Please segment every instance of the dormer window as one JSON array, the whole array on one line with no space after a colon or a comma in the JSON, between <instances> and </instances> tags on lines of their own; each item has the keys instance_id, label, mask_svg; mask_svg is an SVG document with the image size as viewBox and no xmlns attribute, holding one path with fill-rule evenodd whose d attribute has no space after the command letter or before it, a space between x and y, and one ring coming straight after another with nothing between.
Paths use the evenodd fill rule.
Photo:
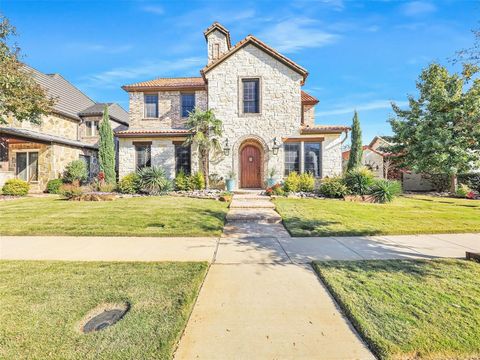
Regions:
<instances>
[{"instance_id":1,"label":"dormer window","mask_svg":"<svg viewBox=\"0 0 480 360\"><path fill-rule=\"evenodd\" d=\"M245 114L250 113L259 113L260 111L260 80L257 78L248 78L246 79L242 79L243 95L243 111Z\"/></svg>"}]
</instances>

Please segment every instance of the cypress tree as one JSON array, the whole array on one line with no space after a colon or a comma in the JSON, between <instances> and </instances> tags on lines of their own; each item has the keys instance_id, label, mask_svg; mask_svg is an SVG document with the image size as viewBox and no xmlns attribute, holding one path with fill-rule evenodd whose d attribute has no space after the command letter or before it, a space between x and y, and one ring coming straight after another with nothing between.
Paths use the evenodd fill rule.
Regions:
<instances>
[{"instance_id":1,"label":"cypress tree","mask_svg":"<svg viewBox=\"0 0 480 360\"><path fill-rule=\"evenodd\" d=\"M355 110L353 119L351 137L351 145L350 154L347 166L347 172L361 166L362 164L363 147L362 142L362 138L360 124L358 117L357 111Z\"/></svg>"},{"instance_id":2,"label":"cypress tree","mask_svg":"<svg viewBox=\"0 0 480 360\"><path fill-rule=\"evenodd\" d=\"M105 106L103 113L103 118L100 124L99 132L100 136L99 151L99 161L100 171L104 173L105 177L105 182L110 184L116 182L115 162L115 156L114 137L112 129L110 124L108 110L108 106Z\"/></svg>"}]
</instances>

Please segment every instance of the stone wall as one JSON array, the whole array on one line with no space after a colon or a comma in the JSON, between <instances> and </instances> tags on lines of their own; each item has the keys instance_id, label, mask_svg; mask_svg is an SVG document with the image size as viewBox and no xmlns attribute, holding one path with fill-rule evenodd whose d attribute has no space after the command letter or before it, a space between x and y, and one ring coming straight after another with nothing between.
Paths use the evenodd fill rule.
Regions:
<instances>
[{"instance_id":1,"label":"stone wall","mask_svg":"<svg viewBox=\"0 0 480 360\"><path fill-rule=\"evenodd\" d=\"M313 127L315 123L315 105L304 105L303 108L303 121L305 126L308 126Z\"/></svg>"},{"instance_id":2,"label":"stone wall","mask_svg":"<svg viewBox=\"0 0 480 360\"><path fill-rule=\"evenodd\" d=\"M327 135L323 135L325 139L322 144L322 177L330 177L342 174L342 166L341 137L336 134Z\"/></svg>"},{"instance_id":3,"label":"stone wall","mask_svg":"<svg viewBox=\"0 0 480 360\"><path fill-rule=\"evenodd\" d=\"M159 117L154 119L146 119L144 116L144 93L140 92L132 92L129 94L130 98L130 125L129 129L155 129L184 128L185 126L186 118L181 118L181 91L163 91L157 93L159 103L158 107L159 111ZM195 99L196 107L205 111L207 107L207 94L205 90L195 91Z\"/></svg>"},{"instance_id":4,"label":"stone wall","mask_svg":"<svg viewBox=\"0 0 480 360\"><path fill-rule=\"evenodd\" d=\"M214 30L207 36L208 64L209 64L216 59L214 55L214 50L215 44L218 44L219 50L219 56L220 56L228 50L227 42L226 37L223 33L218 30Z\"/></svg>"},{"instance_id":5,"label":"stone wall","mask_svg":"<svg viewBox=\"0 0 480 360\"><path fill-rule=\"evenodd\" d=\"M164 168L169 178L174 180L175 174L175 154L174 141L184 141L186 138L149 138L137 138L133 139L129 138L119 138L119 157L121 160L119 166L119 177L120 179L132 172L136 172L135 142L151 142L151 150L152 166L159 166ZM195 161L196 158L192 150L192 172L197 171L198 165Z\"/></svg>"},{"instance_id":6,"label":"stone wall","mask_svg":"<svg viewBox=\"0 0 480 360\"><path fill-rule=\"evenodd\" d=\"M83 121L79 125L79 130L78 128L79 136L79 140L86 143L98 145L100 137L98 131L97 131L96 135L92 137L87 135L87 130L86 121L96 121L100 122L102 120L102 116L91 116L87 117L83 117ZM110 120L110 126L114 132L119 131L126 130L128 127L112 120Z\"/></svg>"},{"instance_id":7,"label":"stone wall","mask_svg":"<svg viewBox=\"0 0 480 360\"><path fill-rule=\"evenodd\" d=\"M78 140L78 128L79 120L75 120L56 114L51 114L47 116L42 116L41 120L41 124L37 125L30 122L26 121L21 122L14 119L9 121L9 125L13 127L26 129L46 134L58 136L73 140Z\"/></svg>"}]
</instances>

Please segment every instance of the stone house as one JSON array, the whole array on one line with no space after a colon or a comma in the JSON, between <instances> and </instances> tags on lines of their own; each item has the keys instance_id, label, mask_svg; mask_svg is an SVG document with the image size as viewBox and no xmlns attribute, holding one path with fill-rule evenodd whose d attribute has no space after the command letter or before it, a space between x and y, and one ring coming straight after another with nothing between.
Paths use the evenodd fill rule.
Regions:
<instances>
[{"instance_id":1,"label":"stone house","mask_svg":"<svg viewBox=\"0 0 480 360\"><path fill-rule=\"evenodd\" d=\"M363 147L362 164L366 167L373 171L373 172L377 178L387 178L387 174L389 171L389 165L388 154L382 149L385 147L391 145L391 144L381 137L376 135L369 145L364 145ZM350 150L342 152L343 166L344 172L347 166L350 154Z\"/></svg>"},{"instance_id":2,"label":"stone house","mask_svg":"<svg viewBox=\"0 0 480 360\"><path fill-rule=\"evenodd\" d=\"M237 174L237 188L263 188L270 169L276 169L278 178L288 175L290 171L310 172L318 178L340 174L342 170L341 145L349 128L345 126L314 125L314 111L318 100L301 89L308 76L308 71L250 34L232 47L229 31L218 23L214 23L204 32L207 48L207 65L200 71L201 77L178 78L158 78L121 87L129 93L130 107L129 129L117 133L119 140L119 178L144 166L162 166L172 179L181 168L188 173L199 170L199 160L195 149L183 145L189 132L185 125L189 112L196 108L203 110L212 109L223 124L222 154L210 160L209 172L224 178L231 170Z\"/></svg>"},{"instance_id":3,"label":"stone house","mask_svg":"<svg viewBox=\"0 0 480 360\"><path fill-rule=\"evenodd\" d=\"M57 99L52 112L47 116L43 116L39 125L28 122L20 122L11 118L6 125L0 125L0 188L9 178L19 178L30 182L32 192L40 192L44 190L48 181L60 177L68 163L74 160L83 159L86 163L92 177L98 170L97 154L99 137L98 130L98 124L102 117L104 106L108 106L112 128L117 132L128 128L128 113L118 105L112 103L104 104L95 102L59 74L45 74L25 65L26 71L44 88L49 96Z\"/></svg>"}]
</instances>

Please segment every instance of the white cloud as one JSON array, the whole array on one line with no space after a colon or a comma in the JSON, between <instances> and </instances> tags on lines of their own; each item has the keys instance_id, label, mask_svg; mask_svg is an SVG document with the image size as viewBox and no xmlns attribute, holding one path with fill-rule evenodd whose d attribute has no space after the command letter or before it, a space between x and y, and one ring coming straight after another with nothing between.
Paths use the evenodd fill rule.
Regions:
<instances>
[{"instance_id":1,"label":"white cloud","mask_svg":"<svg viewBox=\"0 0 480 360\"><path fill-rule=\"evenodd\" d=\"M127 83L137 81L147 80L162 76L186 76L193 75L198 76L198 70L204 65L205 59L193 57L191 58L179 59L175 61L166 61L146 62L130 67L120 67L95 74L84 77L83 87L119 87Z\"/></svg>"},{"instance_id":2,"label":"white cloud","mask_svg":"<svg viewBox=\"0 0 480 360\"><path fill-rule=\"evenodd\" d=\"M71 49L75 49L75 51L83 53L90 52L94 52L106 54L117 54L126 52L132 49L134 47L130 44L118 45L108 45L96 43L76 42L68 43L67 48L71 50Z\"/></svg>"},{"instance_id":3,"label":"white cloud","mask_svg":"<svg viewBox=\"0 0 480 360\"><path fill-rule=\"evenodd\" d=\"M372 101L358 105L347 105L335 108L331 110L323 111L316 112L316 115L321 116L325 116L347 114L353 114L354 110L361 111L365 111L391 108L391 100L374 100ZM404 106L408 105L408 101L393 101L399 106Z\"/></svg>"},{"instance_id":4,"label":"white cloud","mask_svg":"<svg viewBox=\"0 0 480 360\"><path fill-rule=\"evenodd\" d=\"M164 8L160 6L156 5L148 5L141 7L141 9L142 11L158 15L161 15L165 13Z\"/></svg>"},{"instance_id":5,"label":"white cloud","mask_svg":"<svg viewBox=\"0 0 480 360\"><path fill-rule=\"evenodd\" d=\"M298 51L304 48L315 48L324 46L332 43L338 40L339 36L319 29L320 25L318 21L308 18L295 17L284 20L277 23L272 27L260 34L259 37L280 52L290 53Z\"/></svg>"},{"instance_id":6,"label":"white cloud","mask_svg":"<svg viewBox=\"0 0 480 360\"><path fill-rule=\"evenodd\" d=\"M403 14L407 16L416 16L434 12L437 10L435 5L429 2L421 1L411 1L411 2L404 4L401 9L402 9Z\"/></svg>"}]
</instances>

